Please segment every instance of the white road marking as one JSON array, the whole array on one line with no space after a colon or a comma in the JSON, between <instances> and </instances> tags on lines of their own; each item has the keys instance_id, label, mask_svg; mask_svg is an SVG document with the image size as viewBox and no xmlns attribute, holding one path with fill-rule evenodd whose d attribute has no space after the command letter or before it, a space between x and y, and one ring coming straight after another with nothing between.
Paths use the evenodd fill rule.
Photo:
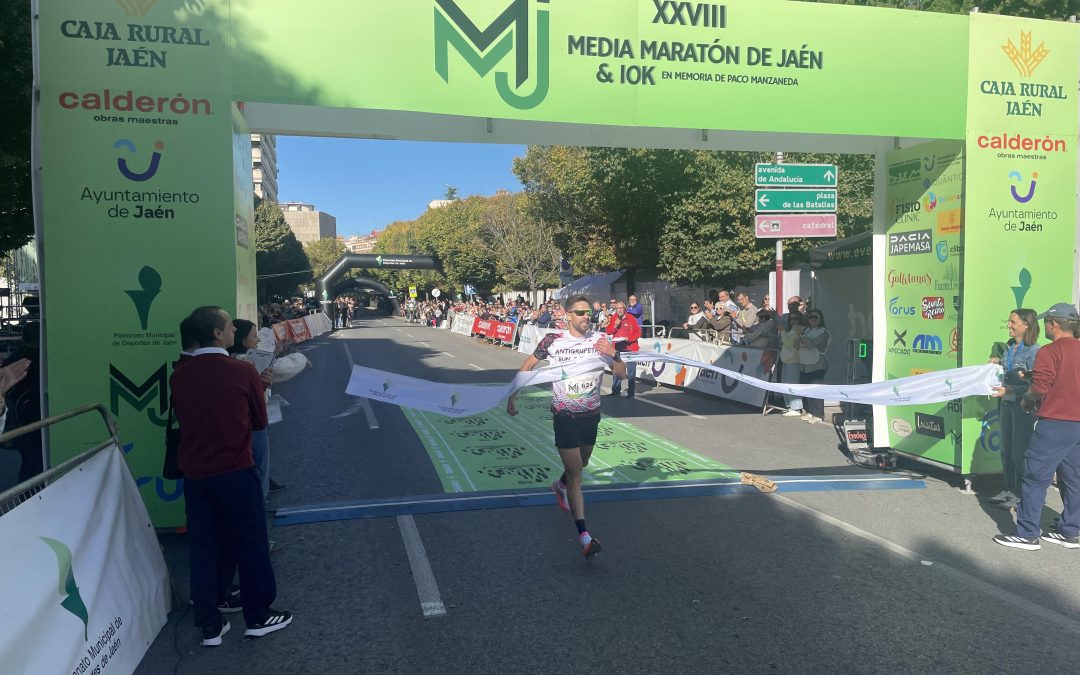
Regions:
<instances>
[{"instance_id":1,"label":"white road marking","mask_svg":"<svg viewBox=\"0 0 1080 675\"><path fill-rule=\"evenodd\" d=\"M1072 618L1045 607L943 563L934 562L933 570L941 572L954 579L994 597L1016 609L1027 612L1070 631L1080 634L1080 623ZM774 494L768 498L778 500L788 506L879 546L905 559L924 565L927 557L900 545L782 495Z\"/></svg>"},{"instance_id":2,"label":"white road marking","mask_svg":"<svg viewBox=\"0 0 1080 675\"><path fill-rule=\"evenodd\" d=\"M361 402L367 399L359 399L358 401L354 402L350 408L343 412L335 415L331 416L331 419L338 419L350 416L360 411L362 407Z\"/></svg>"},{"instance_id":3,"label":"white road marking","mask_svg":"<svg viewBox=\"0 0 1080 675\"><path fill-rule=\"evenodd\" d=\"M471 363L467 364L474 368L481 371L485 369L473 363Z\"/></svg>"},{"instance_id":4,"label":"white road marking","mask_svg":"<svg viewBox=\"0 0 1080 675\"><path fill-rule=\"evenodd\" d=\"M445 352L445 351L441 353L452 358L457 358L456 356L448 352Z\"/></svg>"},{"instance_id":5,"label":"white road marking","mask_svg":"<svg viewBox=\"0 0 1080 675\"><path fill-rule=\"evenodd\" d=\"M409 515L397 516L398 523L410 564L424 616L429 617L446 616L446 611L428 559L414 520L413 516Z\"/></svg>"},{"instance_id":6,"label":"white road marking","mask_svg":"<svg viewBox=\"0 0 1080 675\"><path fill-rule=\"evenodd\" d=\"M407 332L404 332L404 333L407 337L411 338L415 337L413 335Z\"/></svg>"},{"instance_id":7,"label":"white road marking","mask_svg":"<svg viewBox=\"0 0 1080 675\"><path fill-rule=\"evenodd\" d=\"M354 405L354 407L347 412L334 417L342 417L356 412L356 405L364 412L369 428L373 430L380 428L369 399L365 398L360 398L359 403ZM346 342L341 342L346 355L350 372L355 363L350 350Z\"/></svg>"},{"instance_id":8,"label":"white road marking","mask_svg":"<svg viewBox=\"0 0 1080 675\"><path fill-rule=\"evenodd\" d=\"M641 395L636 395L635 400L639 401L675 412L689 416L695 419L703 420L707 419L706 417L699 415L671 406L651 400Z\"/></svg>"}]
</instances>

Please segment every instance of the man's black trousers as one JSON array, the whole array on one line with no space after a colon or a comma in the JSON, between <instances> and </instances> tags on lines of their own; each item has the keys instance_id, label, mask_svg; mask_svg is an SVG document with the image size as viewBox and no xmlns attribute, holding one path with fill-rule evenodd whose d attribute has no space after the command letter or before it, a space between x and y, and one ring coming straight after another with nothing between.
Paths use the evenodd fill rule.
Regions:
<instances>
[{"instance_id":1,"label":"man's black trousers","mask_svg":"<svg viewBox=\"0 0 1080 675\"><path fill-rule=\"evenodd\" d=\"M238 568L244 617L249 627L264 620L276 595L276 582L269 555L269 544L260 481L253 468L201 479L186 479L184 486L190 554L191 597L194 603L194 620L197 627L221 627L221 617L216 605L226 599L229 586Z\"/></svg>"}]
</instances>

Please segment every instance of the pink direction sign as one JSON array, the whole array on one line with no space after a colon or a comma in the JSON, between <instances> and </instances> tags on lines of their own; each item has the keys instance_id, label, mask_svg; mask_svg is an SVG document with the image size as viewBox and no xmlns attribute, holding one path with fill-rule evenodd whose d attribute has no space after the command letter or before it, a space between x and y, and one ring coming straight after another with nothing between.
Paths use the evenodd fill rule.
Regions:
<instances>
[{"instance_id":1,"label":"pink direction sign","mask_svg":"<svg viewBox=\"0 0 1080 675\"><path fill-rule=\"evenodd\" d=\"M755 234L757 238L834 237L837 232L837 219L836 214L760 214L755 216Z\"/></svg>"}]
</instances>

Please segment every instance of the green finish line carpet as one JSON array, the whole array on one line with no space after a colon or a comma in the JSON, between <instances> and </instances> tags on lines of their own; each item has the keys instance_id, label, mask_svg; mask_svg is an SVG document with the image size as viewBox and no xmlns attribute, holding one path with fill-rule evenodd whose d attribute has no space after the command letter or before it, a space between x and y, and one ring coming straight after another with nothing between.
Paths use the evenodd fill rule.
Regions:
<instances>
[{"instance_id":1,"label":"green finish line carpet","mask_svg":"<svg viewBox=\"0 0 1080 675\"><path fill-rule=\"evenodd\" d=\"M471 492L545 487L562 473L562 465L554 444L550 407L551 395L547 390L522 391L517 395L518 416L511 418L502 408L480 415L455 419L410 408L403 409L431 458L445 492ZM706 479L738 478L739 473L729 467L621 421L605 416L600 423L596 446L584 476L584 485L600 485Z\"/></svg>"}]
</instances>

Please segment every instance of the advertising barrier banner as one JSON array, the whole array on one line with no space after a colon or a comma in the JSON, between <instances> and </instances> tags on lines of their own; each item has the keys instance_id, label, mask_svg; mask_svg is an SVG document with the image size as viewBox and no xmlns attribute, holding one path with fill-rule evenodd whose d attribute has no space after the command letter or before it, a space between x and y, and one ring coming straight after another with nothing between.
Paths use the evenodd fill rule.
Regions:
<instances>
[{"instance_id":1,"label":"advertising barrier banner","mask_svg":"<svg viewBox=\"0 0 1080 675\"><path fill-rule=\"evenodd\" d=\"M534 325L528 325L520 326L520 332L518 338L517 351L530 355L534 352L541 339L548 333L564 332L559 329L544 328Z\"/></svg>"},{"instance_id":2,"label":"advertising barrier banner","mask_svg":"<svg viewBox=\"0 0 1080 675\"><path fill-rule=\"evenodd\" d=\"M964 250L961 240L963 217L963 147L960 142L936 141L889 153L887 159L889 182L887 192L890 220L886 232L886 326L887 332L886 375L889 380L958 367L959 361L959 321L962 293L960 280ZM902 452L954 466L961 464L961 402L956 400L929 406L904 405L886 408L889 422L889 445Z\"/></svg>"},{"instance_id":3,"label":"advertising barrier banner","mask_svg":"<svg viewBox=\"0 0 1080 675\"><path fill-rule=\"evenodd\" d=\"M120 674L133 673L166 621L171 602L168 573L149 515L120 449L113 444L45 488L42 492L0 517L0 541L4 541L4 555L0 557L0 593L6 605L0 621L0 652L3 656L5 673L97 673Z\"/></svg>"},{"instance_id":4,"label":"advertising barrier banner","mask_svg":"<svg viewBox=\"0 0 1080 675\"><path fill-rule=\"evenodd\" d=\"M640 350L637 354L639 358L646 358L649 353L673 355L715 365L721 368L742 373L762 380L767 379L775 357L774 352L735 346L721 346L705 342L674 338L670 339L643 339L639 341ZM682 387L756 406L763 405L765 394L763 390L738 381L719 373L663 361L640 362L636 373L639 379Z\"/></svg>"}]
</instances>

